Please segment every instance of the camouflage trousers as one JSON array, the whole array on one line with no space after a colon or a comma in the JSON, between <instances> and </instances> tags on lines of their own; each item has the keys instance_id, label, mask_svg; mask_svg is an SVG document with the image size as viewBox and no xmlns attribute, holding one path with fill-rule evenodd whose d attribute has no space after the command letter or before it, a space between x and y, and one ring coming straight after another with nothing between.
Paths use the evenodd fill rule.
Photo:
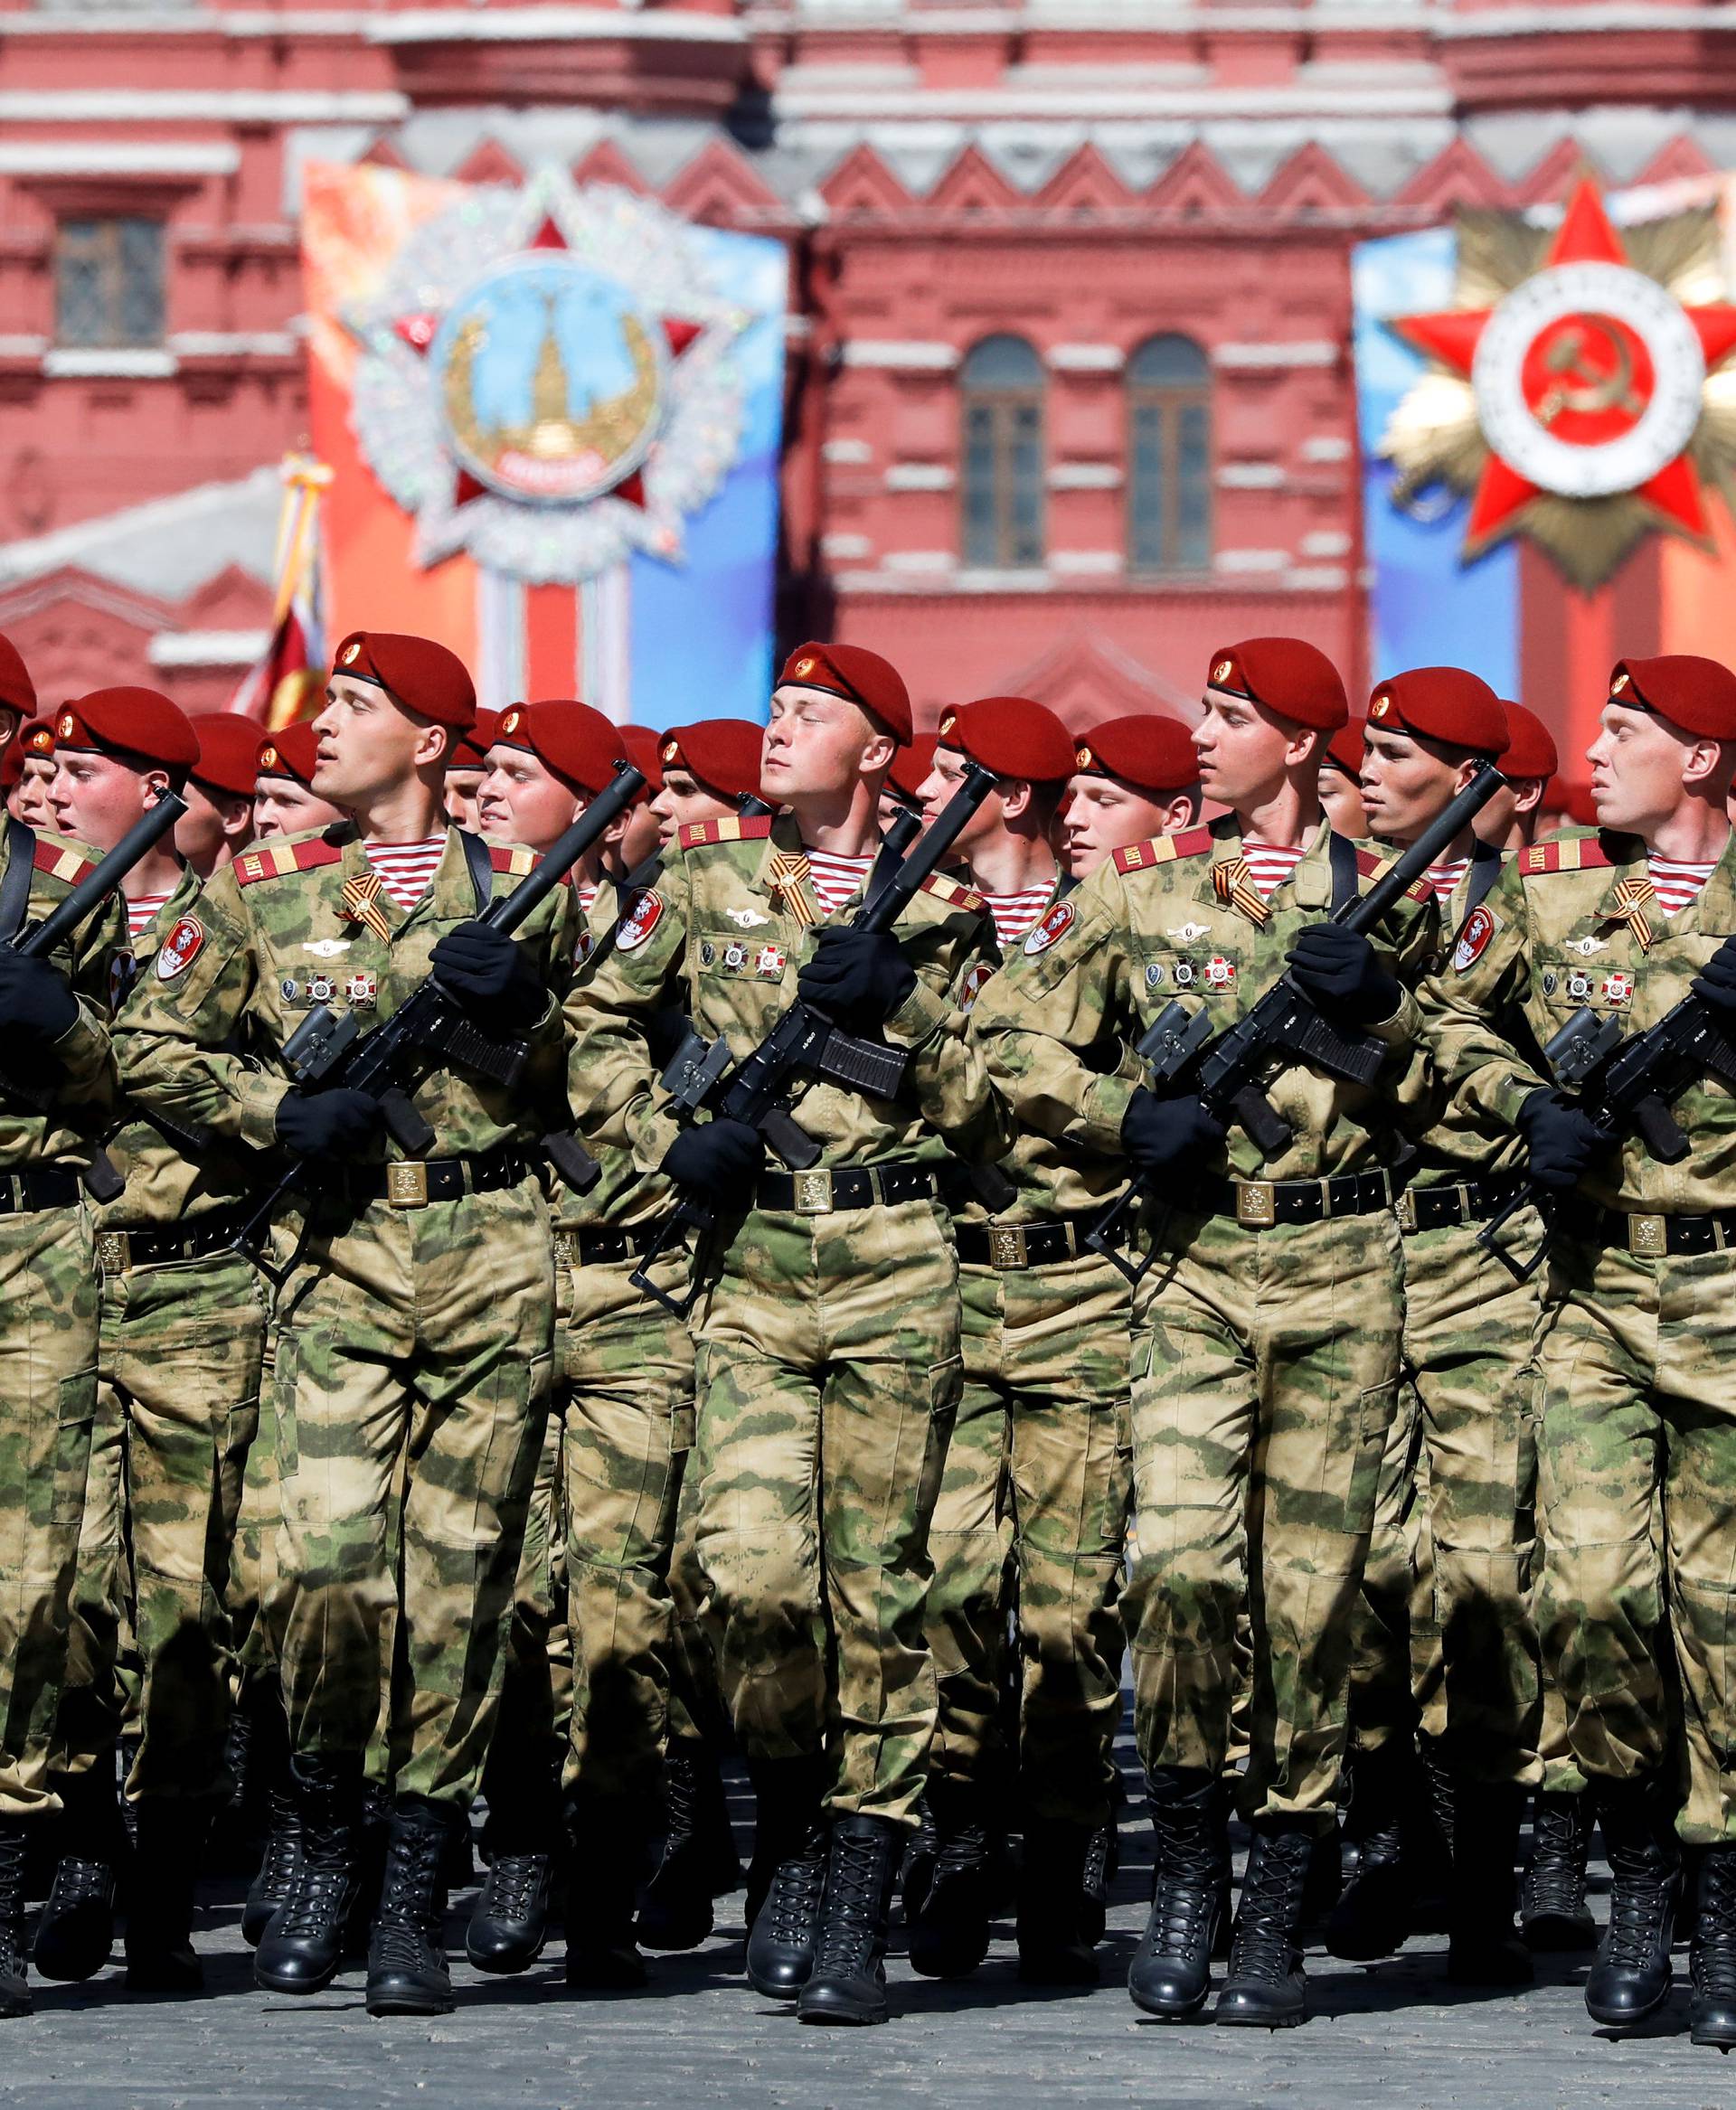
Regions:
<instances>
[{"instance_id":1,"label":"camouflage trousers","mask_svg":"<svg viewBox=\"0 0 1736 2110\"><path fill-rule=\"evenodd\" d=\"M937 1713L933 1671L923 1636L923 1608L930 1578L928 1533L960 1382L958 1268L948 1221L930 1201L812 1215L752 1210L735 1230L701 1307L697 1377L698 1557L706 1576L722 1687L738 1738L750 1759L831 1755L828 1807L838 1813L867 1813L914 1828Z\"/></svg>"},{"instance_id":2,"label":"camouflage trousers","mask_svg":"<svg viewBox=\"0 0 1736 2110\"><path fill-rule=\"evenodd\" d=\"M556 1411L548 1418L530 1496L503 1661L500 1692L481 1785L488 1804L490 1841L522 1832L542 1851L558 1819L556 1794L570 1726L572 1684L571 1632L565 1615L564 1521L561 1495L562 1435L561 1418ZM557 1314L565 1269L557 1264Z\"/></svg>"},{"instance_id":3,"label":"camouflage trousers","mask_svg":"<svg viewBox=\"0 0 1736 2110\"><path fill-rule=\"evenodd\" d=\"M1254 1231L1224 1218L1177 1217L1135 1300L1132 1395L1139 1606L1133 1655L1137 1738L1146 1766L1222 1769L1231 1741L1238 1614L1246 1605L1250 1639L1249 1757L1239 1796L1245 1817L1322 1812L1334 1804L1344 1751L1354 1613L1367 1550L1382 1450L1395 1408L1401 1322L1399 1233L1390 1212Z\"/></svg>"},{"instance_id":4,"label":"camouflage trousers","mask_svg":"<svg viewBox=\"0 0 1736 2110\"><path fill-rule=\"evenodd\" d=\"M96 1405L98 1295L90 1220L80 1207L0 1215L0 1457L5 1461L0 1496L0 1815L33 1815L59 1807L48 1774L67 1647L69 1613Z\"/></svg>"},{"instance_id":5,"label":"camouflage trousers","mask_svg":"<svg viewBox=\"0 0 1736 2110\"><path fill-rule=\"evenodd\" d=\"M245 1465L256 1436L266 1310L264 1277L245 1257L222 1254L140 1269L126 1267L106 1237L98 1239L101 1271L98 1440L92 1449L67 1681L60 1714L58 1767L74 1774L107 1763L133 1709L126 1653L129 1638L137 1650L139 1746L127 1782L128 1797L216 1798L230 1791L223 1754L233 1672L232 1634L226 1598Z\"/></svg>"},{"instance_id":6,"label":"camouflage trousers","mask_svg":"<svg viewBox=\"0 0 1736 2110\"><path fill-rule=\"evenodd\" d=\"M1109 1261L1089 1255L1047 1267L1004 1270L972 1265L960 1269L964 1385L929 1537L934 1573L925 1620L939 1689L938 1729L930 1761L930 1780L984 1784L995 1754L1005 1632L1001 1577L1009 1543L1016 1567L1018 1644L1022 1665L1017 1784L1018 1804L1032 1816L1094 1828L1110 1820L1113 1777L1109 1755L1119 1713L1123 1639L1118 1606L1131 1479L1127 1283Z\"/></svg>"},{"instance_id":7,"label":"camouflage trousers","mask_svg":"<svg viewBox=\"0 0 1736 2110\"><path fill-rule=\"evenodd\" d=\"M1478 1225L1464 1224L1406 1234L1403 1245L1405 1284L1404 1358L1415 1395L1403 1400L1384 1456L1359 1623L1362 1653L1352 1706L1360 1736L1375 1742L1384 1729L1443 1735L1453 1770L1467 1779L1533 1785L1542 1778L1539 1649L1529 1599L1535 1546L1534 1350L1541 1306L1536 1281L1518 1282L1477 1243ZM1543 1229L1528 1210L1510 1231L1518 1250L1532 1250Z\"/></svg>"},{"instance_id":8,"label":"camouflage trousers","mask_svg":"<svg viewBox=\"0 0 1736 2110\"><path fill-rule=\"evenodd\" d=\"M541 1192L528 1180L508 1189L401 1210L376 1202L357 1216L316 1213L302 1259L281 1291L275 1371L283 1508L281 1565L287 1595L282 1645L285 1699L294 1751L360 1757L371 1743L390 1742L397 1790L467 1806L477 1786L492 1720L531 1484L549 1410L553 1292L550 1224ZM390 1739L375 1738L386 1693L393 1717Z\"/></svg>"},{"instance_id":9,"label":"camouflage trousers","mask_svg":"<svg viewBox=\"0 0 1736 2110\"><path fill-rule=\"evenodd\" d=\"M1736 1737L1736 1667L1731 1646L1736 1575L1731 1513L1736 1500L1736 1262L1728 1252L1645 1258L1559 1239L1552 1253L1551 1290L1561 1302L1542 1345L1543 1412L1540 1476L1545 1547L1538 1616L1545 1658L1559 1680L1570 1750L1587 1777L1617 1779L1677 1767L1670 1678L1655 1643L1662 1631L1673 1638L1688 1790L1677 1827L1685 1842L1704 1846L1736 1842L1736 1785L1730 1765Z\"/></svg>"},{"instance_id":10,"label":"camouflage trousers","mask_svg":"<svg viewBox=\"0 0 1736 2110\"><path fill-rule=\"evenodd\" d=\"M234 1647L237 1690L259 1681L279 1682L285 1592L278 1563L282 1514L275 1380L276 1325L268 1319L261 1365L257 1433L246 1457L240 1508L231 1548L228 1597Z\"/></svg>"}]
</instances>

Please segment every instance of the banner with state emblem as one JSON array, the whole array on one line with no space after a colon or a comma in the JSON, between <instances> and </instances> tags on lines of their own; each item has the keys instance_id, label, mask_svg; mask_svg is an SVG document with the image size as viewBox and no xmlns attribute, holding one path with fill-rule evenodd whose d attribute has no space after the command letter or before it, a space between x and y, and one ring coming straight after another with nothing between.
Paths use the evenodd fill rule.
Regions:
<instances>
[{"instance_id":1,"label":"banner with state emblem","mask_svg":"<svg viewBox=\"0 0 1736 2110\"><path fill-rule=\"evenodd\" d=\"M1432 664L1462 664L1538 711L1556 732L1567 781L1578 782L1618 656L1691 651L1730 658L1729 608L1736 596L1736 321L1729 189L1713 180L1605 195L1587 180L1553 212L1460 212L1452 225L1361 244L1353 259L1354 320L1373 674Z\"/></svg>"},{"instance_id":2,"label":"banner with state emblem","mask_svg":"<svg viewBox=\"0 0 1736 2110\"><path fill-rule=\"evenodd\" d=\"M475 669L485 704L578 695L616 719L659 727L702 716L763 717L769 688L788 261L781 243L690 224L653 200L545 169L517 187L464 185L380 167L310 165L303 174L303 256L309 321L311 440L334 476L325 502L332 636L360 626L420 632L449 645Z\"/></svg>"}]
</instances>

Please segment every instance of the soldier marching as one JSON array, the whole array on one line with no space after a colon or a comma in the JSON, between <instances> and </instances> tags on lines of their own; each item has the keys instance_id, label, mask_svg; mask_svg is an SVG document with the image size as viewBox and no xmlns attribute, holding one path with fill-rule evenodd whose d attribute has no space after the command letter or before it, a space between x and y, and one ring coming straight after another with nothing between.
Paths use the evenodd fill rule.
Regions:
<instances>
[{"instance_id":1,"label":"soldier marching","mask_svg":"<svg viewBox=\"0 0 1736 2110\"><path fill-rule=\"evenodd\" d=\"M699 1945L740 1877L719 1766L732 1746L754 1790L744 1976L811 2025L882 2022L894 1898L920 1973L969 1974L1009 1903L1026 1983L1096 1984L1122 1792L1112 1750L1127 1661L1156 1871L1127 1992L1147 2016L1278 2030L1306 2021L1305 1938L1368 1959L1439 1925L1455 1983L1520 1989L1538 1949L1596 1946L1586 2005L1605 2028L1643 2024L1668 1996L1677 1919L1691 1927L1694 2041L1736 2046L1736 1843L1727 1628L1736 1441L1730 1286L1736 1037L1736 674L1687 655L1618 662L1590 757L1596 826L1546 830L1555 749L1534 717L1458 668L1392 669L1355 715L1331 662L1300 639L1240 639L1210 656L1197 723L1125 717L1072 731L1028 698L958 699L920 736L898 670L859 645L809 642L783 664L764 730L703 720L652 736L561 698L481 712L465 666L429 640L359 630L340 644L318 716L272 735L126 687L39 704L20 655L0 638L0 742L11 758L0 873L0 1248L7 1254L5 1778L0 1785L0 2013L29 2012L30 1982L102 1972L122 1924L128 1988L195 1992L197 1870L237 1828L256 1837L245 1926L261 1989L300 1997L363 1965L370 2014L443 2014L454 2005L443 1922L481 1799L486 1863L465 1945L481 1972L519 1973L560 1936L568 1986L597 1996L656 1986L655 1954ZM1594 1822L1614 1877L1600 1935L1584 1902Z\"/></svg>"}]
</instances>

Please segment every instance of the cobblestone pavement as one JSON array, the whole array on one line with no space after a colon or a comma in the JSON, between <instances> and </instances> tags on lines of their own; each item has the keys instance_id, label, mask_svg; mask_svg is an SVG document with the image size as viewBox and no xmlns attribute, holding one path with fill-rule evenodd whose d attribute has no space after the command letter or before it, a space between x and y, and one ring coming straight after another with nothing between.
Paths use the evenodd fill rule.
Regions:
<instances>
[{"instance_id":1,"label":"cobblestone pavement","mask_svg":"<svg viewBox=\"0 0 1736 2110\"><path fill-rule=\"evenodd\" d=\"M1736 2065L1687 2043L1685 1973L1660 2022L1644 2036L1618 2041L1593 2029L1581 2004L1584 1958L1542 1959L1538 1986L1520 1997L1458 1994L1444 1984L1441 1940L1414 1941L1402 1957L1369 1968L1309 1955L1310 2024L1277 2035L1156 2025L1137 2017L1121 1983L1142 1922L1150 1871L1142 1823L1129 1813L1099 1990L1035 1994L1016 1983L1009 1922L975 1978L955 1985L914 1978L895 1933L891 2026L857 2031L810 2030L749 1992L740 1975L741 1893L720 1901L719 1934L700 1953L656 1962L653 1988L633 1998L571 1997L562 1985L559 1936L542 1964L518 1980L489 1980L459 1964L458 2012L438 2021L371 2021L362 2008L362 1973L347 1973L324 1997L294 2002L259 1994L239 1933L239 1882L212 1881L196 1937L210 1979L202 2000L172 2003L127 1996L119 1963L83 1987L35 1985L36 2015L0 2026L0 2105L70 2106L275 2105L508 2110L523 2105L730 2110L865 2110L919 2102L940 2110L1014 2110L1014 2106L1137 2104L1143 2110L1211 2110L1252 2103L1291 2110L1736 2110ZM462 1956L465 1892L448 1926L452 1953ZM1605 1881L1598 1870L1593 1903L1601 1913Z\"/></svg>"}]
</instances>

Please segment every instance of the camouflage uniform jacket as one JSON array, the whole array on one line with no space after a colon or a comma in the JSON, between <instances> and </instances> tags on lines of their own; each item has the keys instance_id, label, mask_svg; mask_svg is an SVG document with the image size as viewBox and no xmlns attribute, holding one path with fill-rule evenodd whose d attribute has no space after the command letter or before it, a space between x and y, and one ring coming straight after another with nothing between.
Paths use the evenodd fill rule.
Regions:
<instances>
[{"instance_id":1,"label":"camouflage uniform jacket","mask_svg":"<svg viewBox=\"0 0 1736 2110\"><path fill-rule=\"evenodd\" d=\"M140 978L117 1033L117 1060L126 1091L171 1120L264 1148L275 1143L277 1109L289 1081L278 1052L312 1007L324 1003L383 1021L427 978L434 943L477 913L476 892L458 831L448 829L445 851L429 890L408 914L377 886L363 847L346 824L322 832L282 838L244 852L231 868L214 876ZM559 1090L562 1053L560 1008L553 994L529 1037L532 1054L514 1091L441 1064L431 1055L410 1097L436 1134L433 1156L472 1156L542 1134L533 1108ZM563 991L574 947L571 889L559 888L515 935L551 991ZM507 894L537 862L528 850L491 846L494 895ZM382 1127L386 1155L401 1155Z\"/></svg>"},{"instance_id":2,"label":"camouflage uniform jacket","mask_svg":"<svg viewBox=\"0 0 1736 2110\"><path fill-rule=\"evenodd\" d=\"M1333 896L1329 832L1324 823L1294 871L1266 901L1263 926L1234 894L1242 842L1232 815L1202 828L1118 851L1025 938L1021 957L977 997L972 1034L987 1054L995 1082L1022 1121L1074 1153L1109 1162L1112 1187L1125 1178L1120 1126L1141 1070L1129 1051L1147 1023L1173 996L1205 1010L1217 1031L1234 1024L1281 975L1299 930L1328 914ZM1393 1108L1385 1080L1368 1089L1297 1064L1278 1068L1264 1087L1275 1110L1293 1126L1292 1143L1268 1163L1239 1125L1231 1125L1226 1146L1231 1175L1258 1180L1310 1179L1361 1171L1392 1162ZM1410 988L1435 952L1438 915L1420 884L1394 908L1373 936L1377 953L1404 987L1393 1016L1367 1029L1387 1049L1393 1088L1410 1068L1419 1013ZM1080 1208L1106 1189L1097 1174L1070 1167L1061 1206ZM1357 848L1358 883L1364 887L1385 862L1377 850Z\"/></svg>"},{"instance_id":3,"label":"camouflage uniform jacket","mask_svg":"<svg viewBox=\"0 0 1736 2110\"><path fill-rule=\"evenodd\" d=\"M571 1083L575 1113L591 1144L627 1142L642 1170L656 1169L679 1127L666 1098L655 1090L658 1069L648 1038L659 1011L684 999L696 1028L708 1040L722 1032L739 1057L750 1052L795 999L797 976L825 922L803 880L778 875L802 870L801 844L793 819L707 822L687 825L660 884L638 897L613 945L575 986L567 1009L574 1046ZM954 996L967 968L983 955L987 915L980 895L937 876L906 912L895 934L918 984L882 1030L888 1043L912 1051L903 1091L897 1101L875 1100L816 1079L797 1083L795 1117L820 1146L825 1166L864 1165L910 1158L937 1161L951 1147L966 1156L996 1155L1007 1142L978 1052L967 1043ZM856 904L840 907L833 920L846 924ZM806 925L792 899L814 919Z\"/></svg>"},{"instance_id":4,"label":"camouflage uniform jacket","mask_svg":"<svg viewBox=\"0 0 1736 2110\"><path fill-rule=\"evenodd\" d=\"M1422 990L1427 1033L1439 1073L1469 1118L1513 1126L1524 1098L1551 1081L1542 1046L1580 1009L1619 1016L1627 1032L1643 1031L1688 994L1690 981L1736 927L1736 837L1732 837L1696 901L1666 918L1651 894L1644 845L1635 836L1571 828L1519 852L1487 897L1480 918L1462 932L1449 960ZM1635 1213L1694 1213L1736 1204L1736 1098L1707 1079L1691 1086L1674 1104L1674 1116L1693 1142L1691 1155L1674 1167L1651 1159L1636 1136L1594 1158L1579 1191L1597 1202Z\"/></svg>"}]
</instances>

